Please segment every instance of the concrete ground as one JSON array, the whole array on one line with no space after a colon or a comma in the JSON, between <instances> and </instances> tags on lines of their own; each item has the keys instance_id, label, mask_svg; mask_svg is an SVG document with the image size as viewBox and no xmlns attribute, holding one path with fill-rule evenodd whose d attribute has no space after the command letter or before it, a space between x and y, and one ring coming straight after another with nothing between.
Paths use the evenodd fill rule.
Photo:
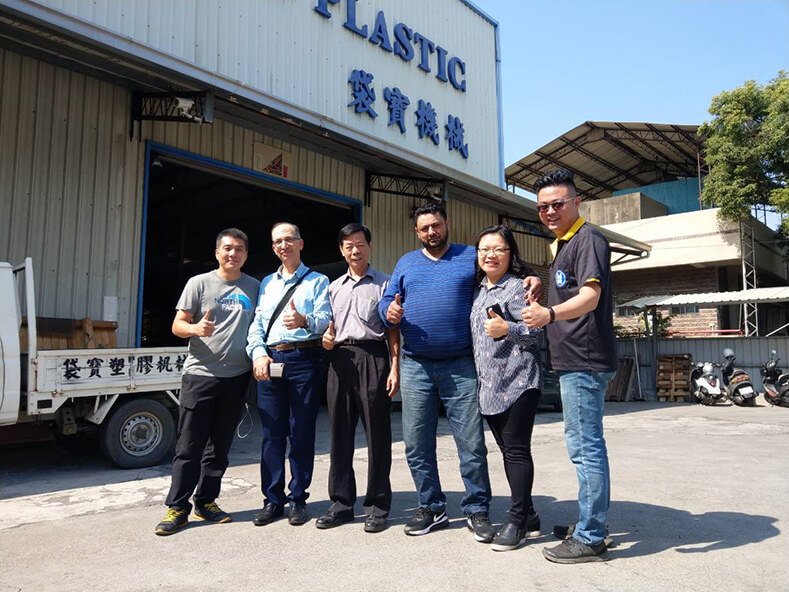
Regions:
<instances>
[{"instance_id":1,"label":"concrete ground","mask_svg":"<svg viewBox=\"0 0 789 592\"><path fill-rule=\"evenodd\" d=\"M539 412L533 440L536 475L534 498L544 534L517 551L498 553L472 539L458 510L462 492L454 444L445 421L440 424L438 453L452 527L421 537L407 537L401 529L415 510L415 497L400 435L400 413L393 414L395 434L392 480L394 495L390 529L376 535L362 532L363 519L332 530L317 531L314 519L327 509L327 422L325 412L320 417L315 475L308 509L313 520L297 528L282 520L261 528L250 523L260 505L257 425L246 439L236 441L219 504L233 514L234 522L218 525L195 521L173 537L156 537L152 530L164 513L163 501L169 484L169 466L130 471L116 470L92 451L71 455L51 445L0 450L0 591L214 591L280 590L493 591L527 590L548 591L789 591L789 479L787 461L789 442L789 409L766 407L760 399L760 407L743 409L726 405L710 408L687 404L610 403L605 422L613 479L610 529L615 542L607 562L571 566L551 564L542 557L542 548L556 543L550 533L553 524L575 519L577 482L564 446L560 413ZM492 519L502 523L508 506L508 491L500 454L488 432L489 458L494 497ZM366 450L360 437L355 458L361 492L366 471Z\"/></svg>"}]
</instances>

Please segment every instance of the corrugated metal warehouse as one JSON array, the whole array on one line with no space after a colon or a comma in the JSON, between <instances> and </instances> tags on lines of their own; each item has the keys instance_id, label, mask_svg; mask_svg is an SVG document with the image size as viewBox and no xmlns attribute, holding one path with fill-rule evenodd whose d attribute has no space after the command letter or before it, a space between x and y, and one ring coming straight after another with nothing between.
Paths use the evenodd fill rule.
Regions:
<instances>
[{"instance_id":1,"label":"corrugated metal warehouse","mask_svg":"<svg viewBox=\"0 0 789 592\"><path fill-rule=\"evenodd\" d=\"M209 2L120 0L116 2L1 0L0 9L0 260L16 263L32 255L37 273L36 293L41 316L117 320L119 346L167 344L174 304L187 277L214 267L212 240L221 228L237 225L251 236L251 256L244 271L260 277L278 266L269 246L270 224L281 219L298 223L305 239L304 262L333 277L341 270L335 234L348 221L361 220L373 229L373 265L389 273L401 254L418 246L409 217L411 208L427 199L447 199L453 242L473 242L480 228L505 220L527 230L520 237L524 257L538 268L547 265L545 242L535 225L537 218L532 203L504 190L498 28L493 20L464 0L407 1L377 0L330 2L326 0Z\"/></svg>"}]
</instances>

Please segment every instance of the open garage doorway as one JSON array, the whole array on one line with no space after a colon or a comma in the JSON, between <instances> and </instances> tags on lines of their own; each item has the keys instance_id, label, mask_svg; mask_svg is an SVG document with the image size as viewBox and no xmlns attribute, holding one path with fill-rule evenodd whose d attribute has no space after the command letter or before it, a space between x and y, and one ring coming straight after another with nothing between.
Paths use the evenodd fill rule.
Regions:
<instances>
[{"instance_id":1,"label":"open garage doorway","mask_svg":"<svg viewBox=\"0 0 789 592\"><path fill-rule=\"evenodd\" d=\"M305 243L301 258L306 265L334 279L343 273L346 267L337 247L337 236L340 228L348 223L360 220L361 205L358 201L331 195L290 182L271 179L255 172L161 146L151 145L148 150L147 171L146 214L144 222L144 257L142 263L142 295L138 317L138 345L149 347L180 345L185 342L171 334L171 327L176 304L186 282L192 276L217 268L214 252L216 234L226 227L238 227L250 236L249 256L243 272L259 279L276 270L280 263L272 251L270 233L272 224L281 220L298 224Z\"/></svg>"}]
</instances>

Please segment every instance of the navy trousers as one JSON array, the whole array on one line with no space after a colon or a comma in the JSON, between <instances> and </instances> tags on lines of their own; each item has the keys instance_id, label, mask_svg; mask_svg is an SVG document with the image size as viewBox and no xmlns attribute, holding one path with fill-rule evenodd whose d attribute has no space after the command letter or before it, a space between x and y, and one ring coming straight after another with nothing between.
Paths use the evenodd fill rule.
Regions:
<instances>
[{"instance_id":1,"label":"navy trousers","mask_svg":"<svg viewBox=\"0 0 789 592\"><path fill-rule=\"evenodd\" d=\"M320 346L283 352L273 352L273 362L284 363L283 377L259 382L257 404L262 426L261 475L261 488L266 501L282 506L288 503L303 504L309 496L308 489L312 479L314 463L316 420L322 396L323 387ZM288 441L290 445L289 460L291 478L288 484L289 495L285 493L285 460Z\"/></svg>"}]
</instances>

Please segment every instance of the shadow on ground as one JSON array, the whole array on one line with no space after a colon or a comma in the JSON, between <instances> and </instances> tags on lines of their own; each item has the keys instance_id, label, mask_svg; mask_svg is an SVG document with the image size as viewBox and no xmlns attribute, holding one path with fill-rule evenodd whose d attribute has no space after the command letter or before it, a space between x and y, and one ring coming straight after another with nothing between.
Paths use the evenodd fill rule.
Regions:
<instances>
[{"instance_id":1,"label":"shadow on ground","mask_svg":"<svg viewBox=\"0 0 789 592\"><path fill-rule=\"evenodd\" d=\"M776 526L777 518L733 512L717 511L695 514L679 509L635 502L613 501L609 515L611 534L614 544L609 551L609 559L638 557L657 554L672 550L678 553L704 553L741 547L777 536L780 532ZM541 517L541 536L531 541L541 543L557 542L551 533L555 524L566 524L575 520L577 515L577 504L573 501L562 501L543 496L535 496L534 504ZM402 529L417 510L415 492L398 491L393 493L392 508L389 517L389 529ZM447 511L452 529L467 529L466 521L460 507L463 494L459 492L447 492ZM509 497L497 496L491 502L491 521L498 526L506 520L506 512L509 507ZM305 527L314 527L314 521L330 507L330 501L307 502L310 521ZM234 513L234 521L251 521L259 508ZM355 523L363 522L362 497L357 502Z\"/></svg>"},{"instance_id":2,"label":"shadow on ground","mask_svg":"<svg viewBox=\"0 0 789 592\"><path fill-rule=\"evenodd\" d=\"M671 550L681 553L704 553L741 547L777 536L780 532L776 525L778 519L772 516L752 515L738 512L712 511L696 514L680 509L637 502L621 501L612 501L609 516L610 534L614 540L614 547L609 551L610 558L625 558L651 555ZM577 516L577 503L573 501L561 501L551 498L537 496L533 501L541 516L543 532L551 532L553 524L564 524L575 521Z\"/></svg>"}]
</instances>

